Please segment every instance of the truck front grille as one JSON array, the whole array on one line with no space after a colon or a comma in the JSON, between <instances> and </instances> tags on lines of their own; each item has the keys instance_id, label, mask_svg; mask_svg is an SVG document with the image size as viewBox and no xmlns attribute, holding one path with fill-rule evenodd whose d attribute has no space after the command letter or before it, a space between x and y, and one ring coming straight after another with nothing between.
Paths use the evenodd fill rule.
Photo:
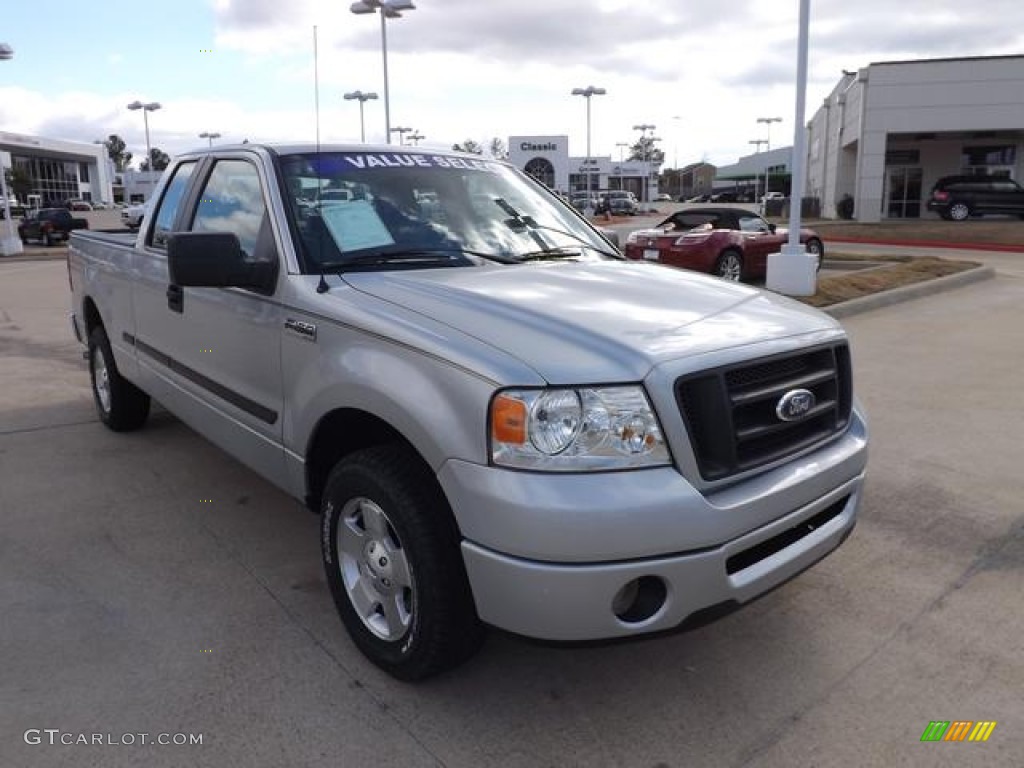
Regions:
<instances>
[{"instance_id":1,"label":"truck front grille","mask_svg":"<svg viewBox=\"0 0 1024 768\"><path fill-rule=\"evenodd\" d=\"M826 440L845 429L849 421L852 404L852 388L849 351L845 343L762 359L685 376L676 381L675 392L682 416L691 437L700 473L705 480L717 480L777 461ZM776 413L783 396L795 390L806 390L814 394L814 404L803 417L791 421L782 420Z\"/></svg>"}]
</instances>

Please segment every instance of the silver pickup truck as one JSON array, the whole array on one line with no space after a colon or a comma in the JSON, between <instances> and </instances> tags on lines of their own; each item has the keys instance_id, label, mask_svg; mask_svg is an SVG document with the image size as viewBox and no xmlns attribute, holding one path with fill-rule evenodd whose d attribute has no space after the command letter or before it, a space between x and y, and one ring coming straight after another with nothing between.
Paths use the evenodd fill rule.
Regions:
<instances>
[{"instance_id":1,"label":"silver pickup truck","mask_svg":"<svg viewBox=\"0 0 1024 768\"><path fill-rule=\"evenodd\" d=\"M779 585L835 550L855 526L866 461L867 425L853 394L848 340L838 323L821 313L770 293L669 267L625 261L607 239L544 187L507 164L469 155L385 146L261 146L249 144L181 155L165 172L138 236L75 232L69 252L73 330L87 350L98 417L115 432L141 428L153 397L181 420L322 516L321 547L327 579L343 623L367 658L400 679L414 680L452 667L478 650L487 624L535 638L570 641L626 637L700 624Z\"/></svg>"}]
</instances>

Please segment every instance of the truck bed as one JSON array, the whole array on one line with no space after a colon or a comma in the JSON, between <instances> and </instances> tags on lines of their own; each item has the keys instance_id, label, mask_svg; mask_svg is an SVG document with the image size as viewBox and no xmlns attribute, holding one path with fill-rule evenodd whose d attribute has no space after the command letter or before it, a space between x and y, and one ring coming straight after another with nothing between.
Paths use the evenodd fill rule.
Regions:
<instances>
[{"instance_id":1,"label":"truck bed","mask_svg":"<svg viewBox=\"0 0 1024 768\"><path fill-rule=\"evenodd\" d=\"M100 242L109 245L116 245L129 248L133 248L138 234L126 231L122 232L88 230L77 230L72 233L72 237L76 239L80 238Z\"/></svg>"}]
</instances>

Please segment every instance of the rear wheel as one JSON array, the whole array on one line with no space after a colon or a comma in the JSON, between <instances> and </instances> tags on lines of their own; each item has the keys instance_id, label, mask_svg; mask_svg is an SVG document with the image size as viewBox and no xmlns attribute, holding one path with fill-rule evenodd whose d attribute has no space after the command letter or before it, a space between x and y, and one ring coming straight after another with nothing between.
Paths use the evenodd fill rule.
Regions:
<instances>
[{"instance_id":1,"label":"rear wheel","mask_svg":"<svg viewBox=\"0 0 1024 768\"><path fill-rule=\"evenodd\" d=\"M100 419L111 430L119 432L136 430L144 424L149 414L150 404L149 396L121 376L117 370L108 338L103 327L99 326L93 330L89 337L89 368L94 399Z\"/></svg>"},{"instance_id":2,"label":"rear wheel","mask_svg":"<svg viewBox=\"0 0 1024 768\"><path fill-rule=\"evenodd\" d=\"M357 647L375 664L400 680L418 680L458 665L476 652L483 640L483 627L477 617L460 550L460 537L450 509L432 472L410 448L398 444L373 447L351 454L339 462L331 472L323 494L321 544L326 577L341 618Z\"/></svg>"},{"instance_id":3,"label":"rear wheel","mask_svg":"<svg viewBox=\"0 0 1024 768\"><path fill-rule=\"evenodd\" d=\"M949 206L949 215L952 220L959 221L966 220L971 214L970 208L966 203L956 202Z\"/></svg>"},{"instance_id":4,"label":"rear wheel","mask_svg":"<svg viewBox=\"0 0 1024 768\"><path fill-rule=\"evenodd\" d=\"M715 265L714 274L726 280L735 282L739 282L742 276L743 261L740 253L731 249L723 252L719 257Z\"/></svg>"}]
</instances>

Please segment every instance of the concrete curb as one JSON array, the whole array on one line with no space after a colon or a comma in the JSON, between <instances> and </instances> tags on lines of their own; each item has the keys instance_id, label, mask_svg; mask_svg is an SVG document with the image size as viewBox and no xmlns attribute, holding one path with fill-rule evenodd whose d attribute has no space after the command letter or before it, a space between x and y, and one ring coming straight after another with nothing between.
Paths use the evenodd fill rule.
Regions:
<instances>
[{"instance_id":1,"label":"concrete curb","mask_svg":"<svg viewBox=\"0 0 1024 768\"><path fill-rule=\"evenodd\" d=\"M67 246L56 246L45 250L39 249L30 249L26 248L23 253L17 255L5 256L0 256L0 264L39 261L44 261L65 260L67 256Z\"/></svg>"},{"instance_id":2,"label":"concrete curb","mask_svg":"<svg viewBox=\"0 0 1024 768\"><path fill-rule=\"evenodd\" d=\"M821 310L838 319L926 296L954 289L995 277L995 269L990 266L979 266L962 272L909 285L858 298L821 308Z\"/></svg>"},{"instance_id":3,"label":"concrete curb","mask_svg":"<svg viewBox=\"0 0 1024 768\"><path fill-rule=\"evenodd\" d=\"M1024 244L973 243L965 243L945 241L910 240L876 240L865 238L842 237L833 239L819 230L819 234L825 243L866 245L921 248L935 248L955 250L972 250L1009 253L1017 253L1024 252Z\"/></svg>"}]
</instances>

